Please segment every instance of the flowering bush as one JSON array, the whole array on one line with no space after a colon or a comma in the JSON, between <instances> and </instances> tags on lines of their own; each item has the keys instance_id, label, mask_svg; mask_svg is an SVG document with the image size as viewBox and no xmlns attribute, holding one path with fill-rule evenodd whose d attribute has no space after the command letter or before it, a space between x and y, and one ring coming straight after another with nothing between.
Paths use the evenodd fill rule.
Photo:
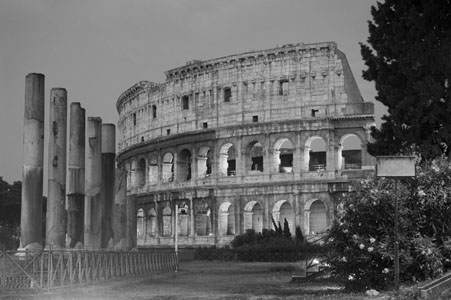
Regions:
<instances>
[{"instance_id":1,"label":"flowering bush","mask_svg":"<svg viewBox=\"0 0 451 300\"><path fill-rule=\"evenodd\" d=\"M355 192L341 202L338 208L338 217L328 233L327 243L334 251L334 255L328 259L334 276L341 281L348 290L386 289L394 283L394 180L374 177L355 183ZM399 203L399 237L400 277L403 282L414 282L436 277L451 267L451 217L451 170L449 162L443 158L429 164L417 167L417 178L398 181L397 192Z\"/></svg>"}]
</instances>

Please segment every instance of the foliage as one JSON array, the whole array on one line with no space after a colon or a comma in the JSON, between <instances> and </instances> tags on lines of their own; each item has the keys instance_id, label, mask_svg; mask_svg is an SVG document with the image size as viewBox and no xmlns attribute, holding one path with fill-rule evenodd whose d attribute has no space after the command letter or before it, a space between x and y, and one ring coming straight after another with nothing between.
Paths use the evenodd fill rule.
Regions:
<instances>
[{"instance_id":1,"label":"foliage","mask_svg":"<svg viewBox=\"0 0 451 300\"><path fill-rule=\"evenodd\" d=\"M377 141L368 145L368 151L374 155L387 155L417 151L424 158L432 158L444 154L448 155L451 150L451 120L449 116L451 109L451 55L451 1L421 0L387 0L372 7L371 12L373 20L369 22L369 32L368 45L361 44L361 54L368 68L362 74L366 80L375 82L377 93L376 99L387 106L389 114L384 116L381 129L372 128L372 135Z\"/></svg>"},{"instance_id":2,"label":"foliage","mask_svg":"<svg viewBox=\"0 0 451 300\"><path fill-rule=\"evenodd\" d=\"M21 206L21 182L15 182L11 185L5 181L0 176L0 249L14 250L18 248L19 233Z\"/></svg>"},{"instance_id":3,"label":"foliage","mask_svg":"<svg viewBox=\"0 0 451 300\"><path fill-rule=\"evenodd\" d=\"M327 248L323 245L306 243L299 226L296 230L296 237L292 239L288 226L288 222L285 222L288 229L282 230L273 230L263 229L262 233L257 233L253 230L248 230L243 234L235 236L231 243L232 249L227 246L223 248L212 247L206 248L197 248L195 255L195 259L210 260L232 260L230 259L245 261L297 261L305 259L306 255L313 253L317 254L326 252ZM276 229L281 228L279 225Z\"/></svg>"},{"instance_id":4,"label":"foliage","mask_svg":"<svg viewBox=\"0 0 451 300\"><path fill-rule=\"evenodd\" d=\"M340 204L338 217L328 233L327 244L335 253L329 260L334 276L341 281L348 290L383 289L389 288L393 282L394 270L394 196L394 181L389 179L375 177L355 183L356 191L347 198ZM449 216L451 212L451 166L445 158L441 158L429 165L424 163L422 167L417 167L417 178L398 181L397 186L397 195L400 203L399 208L400 276L403 282L416 282L436 277L451 268L451 220Z\"/></svg>"}]
</instances>

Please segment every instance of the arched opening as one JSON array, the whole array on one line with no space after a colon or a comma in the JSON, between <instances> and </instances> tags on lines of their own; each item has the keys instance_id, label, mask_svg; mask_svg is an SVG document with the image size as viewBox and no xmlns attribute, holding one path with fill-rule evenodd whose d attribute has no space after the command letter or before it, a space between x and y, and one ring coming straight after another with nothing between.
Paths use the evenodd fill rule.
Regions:
<instances>
[{"instance_id":1,"label":"arched opening","mask_svg":"<svg viewBox=\"0 0 451 300\"><path fill-rule=\"evenodd\" d=\"M207 147L202 147L199 151L197 159L197 168L199 176L199 178L202 178L210 176L212 172L212 151Z\"/></svg>"},{"instance_id":2,"label":"arched opening","mask_svg":"<svg viewBox=\"0 0 451 300\"><path fill-rule=\"evenodd\" d=\"M286 200L280 200L274 205L273 210L273 217L275 222L280 222L283 229L285 219L287 220L290 231L290 232L293 236L295 234L294 221L294 211L290 203Z\"/></svg>"},{"instance_id":3,"label":"arched opening","mask_svg":"<svg viewBox=\"0 0 451 300\"><path fill-rule=\"evenodd\" d=\"M188 149L183 149L178 156L177 164L178 166L178 176L177 180L180 181L186 181L191 180L192 173L191 166L191 153Z\"/></svg>"},{"instance_id":4,"label":"arched opening","mask_svg":"<svg viewBox=\"0 0 451 300\"><path fill-rule=\"evenodd\" d=\"M201 236L206 236L211 235L213 234L212 229L212 216L211 209L209 205L208 201L203 201L201 202L196 203L198 204L194 204L197 209L195 215L195 229L196 235Z\"/></svg>"},{"instance_id":5,"label":"arched opening","mask_svg":"<svg viewBox=\"0 0 451 300\"><path fill-rule=\"evenodd\" d=\"M172 182L174 178L174 174L173 157L172 153L166 153L163 158L162 169L162 181L167 182Z\"/></svg>"},{"instance_id":6,"label":"arched opening","mask_svg":"<svg viewBox=\"0 0 451 300\"><path fill-rule=\"evenodd\" d=\"M320 200L316 200L311 204L310 209L310 217L309 224L310 234L315 234L320 233L326 230L327 226L327 213L325 204Z\"/></svg>"},{"instance_id":7,"label":"arched opening","mask_svg":"<svg viewBox=\"0 0 451 300\"><path fill-rule=\"evenodd\" d=\"M274 165L278 167L278 173L289 173L293 172L293 159L294 147L292 143L289 139L280 139L275 143L274 152Z\"/></svg>"},{"instance_id":8,"label":"arched opening","mask_svg":"<svg viewBox=\"0 0 451 300\"><path fill-rule=\"evenodd\" d=\"M229 143L228 143L224 145L223 145L220 150L219 161L219 173L223 176L235 176L236 174L236 150L233 144Z\"/></svg>"},{"instance_id":9,"label":"arched opening","mask_svg":"<svg viewBox=\"0 0 451 300\"><path fill-rule=\"evenodd\" d=\"M326 170L327 158L326 142L320 137L314 137L309 139L309 143L306 146L306 152L308 164L308 171L322 171Z\"/></svg>"},{"instance_id":10,"label":"arched opening","mask_svg":"<svg viewBox=\"0 0 451 300\"><path fill-rule=\"evenodd\" d=\"M178 235L181 236L188 236L189 232L189 207L186 201L183 201L178 208Z\"/></svg>"},{"instance_id":11,"label":"arched opening","mask_svg":"<svg viewBox=\"0 0 451 300\"><path fill-rule=\"evenodd\" d=\"M245 230L249 229L253 229L256 232L262 232L263 226L263 210L261 205L256 201L251 201L246 204L244 212L245 224Z\"/></svg>"},{"instance_id":12,"label":"arched opening","mask_svg":"<svg viewBox=\"0 0 451 300\"><path fill-rule=\"evenodd\" d=\"M163 221L162 219L163 227L161 233L164 236L171 236L172 232L172 211L168 204L166 204L166 205L163 209L162 213Z\"/></svg>"},{"instance_id":13,"label":"arched opening","mask_svg":"<svg viewBox=\"0 0 451 300\"><path fill-rule=\"evenodd\" d=\"M158 158L155 154L150 157L149 162L148 172L149 182L150 184L154 184L158 183Z\"/></svg>"},{"instance_id":14,"label":"arched opening","mask_svg":"<svg viewBox=\"0 0 451 300\"><path fill-rule=\"evenodd\" d=\"M151 237L154 237L156 234L157 216L156 211L154 207L152 207L148 210L146 222L147 224L147 235Z\"/></svg>"},{"instance_id":15,"label":"arched opening","mask_svg":"<svg viewBox=\"0 0 451 300\"><path fill-rule=\"evenodd\" d=\"M137 185L141 187L145 185L146 181L146 171L145 173L146 167L146 162L144 158L142 158L139 160L137 172Z\"/></svg>"},{"instance_id":16,"label":"arched opening","mask_svg":"<svg viewBox=\"0 0 451 300\"><path fill-rule=\"evenodd\" d=\"M226 202L220 205L219 211L220 215L219 216L219 229L220 235L234 235L235 233L235 209L234 205L229 202Z\"/></svg>"},{"instance_id":17,"label":"arched opening","mask_svg":"<svg viewBox=\"0 0 451 300\"><path fill-rule=\"evenodd\" d=\"M361 140L357 136L353 134L349 134L344 136L341 141L338 155L339 159L339 169L360 169L362 165L362 161Z\"/></svg>"},{"instance_id":18,"label":"arched opening","mask_svg":"<svg viewBox=\"0 0 451 300\"><path fill-rule=\"evenodd\" d=\"M139 208L137 214L137 244L139 245L143 245L145 240L145 231L144 214L144 210L141 208Z\"/></svg>"},{"instance_id":19,"label":"arched opening","mask_svg":"<svg viewBox=\"0 0 451 300\"><path fill-rule=\"evenodd\" d=\"M256 141L254 141L249 144L246 149L245 162L245 167L247 172L252 171L263 172L264 168L263 149L263 145Z\"/></svg>"},{"instance_id":20,"label":"arched opening","mask_svg":"<svg viewBox=\"0 0 451 300\"><path fill-rule=\"evenodd\" d=\"M131 177L130 184L131 182L131 187L136 187L138 184L138 164L136 160L134 158L131 163L131 167L130 172Z\"/></svg>"}]
</instances>

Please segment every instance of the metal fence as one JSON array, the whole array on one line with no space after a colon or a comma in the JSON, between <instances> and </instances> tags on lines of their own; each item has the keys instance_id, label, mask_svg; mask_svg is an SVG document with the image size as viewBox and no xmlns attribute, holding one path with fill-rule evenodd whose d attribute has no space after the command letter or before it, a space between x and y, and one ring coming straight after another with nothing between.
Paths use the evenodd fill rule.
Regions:
<instances>
[{"instance_id":1,"label":"metal fence","mask_svg":"<svg viewBox=\"0 0 451 300\"><path fill-rule=\"evenodd\" d=\"M10 252L6 251L0 252L0 290L49 290L57 288L132 277L175 272L178 265L177 254L173 251L99 251L77 250L46 250L39 252Z\"/></svg>"}]
</instances>

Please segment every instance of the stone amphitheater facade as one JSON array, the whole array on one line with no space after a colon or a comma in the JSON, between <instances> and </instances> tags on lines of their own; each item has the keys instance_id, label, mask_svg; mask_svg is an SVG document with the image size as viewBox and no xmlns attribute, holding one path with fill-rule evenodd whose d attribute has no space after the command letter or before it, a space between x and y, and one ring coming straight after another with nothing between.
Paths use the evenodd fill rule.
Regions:
<instances>
[{"instance_id":1,"label":"stone amphitheater facade","mask_svg":"<svg viewBox=\"0 0 451 300\"><path fill-rule=\"evenodd\" d=\"M350 179L367 177L373 171L374 159L366 152L366 145L370 138L369 129L374 123L374 107L372 102L364 102L345 56L333 41L313 44L292 44L202 61L198 60L189 61L185 65L165 72L165 83L138 82L122 94L117 101L119 138L118 166L127 171L126 191L131 210L127 213L132 219L131 230L136 233L137 246L168 246L174 243L176 204L178 208L178 240L180 245L224 245L248 229L260 230L273 228L272 219L283 224L286 219L293 234L298 225L307 237L315 236L327 229L337 212L338 203L350 190Z\"/></svg>"}]
</instances>

